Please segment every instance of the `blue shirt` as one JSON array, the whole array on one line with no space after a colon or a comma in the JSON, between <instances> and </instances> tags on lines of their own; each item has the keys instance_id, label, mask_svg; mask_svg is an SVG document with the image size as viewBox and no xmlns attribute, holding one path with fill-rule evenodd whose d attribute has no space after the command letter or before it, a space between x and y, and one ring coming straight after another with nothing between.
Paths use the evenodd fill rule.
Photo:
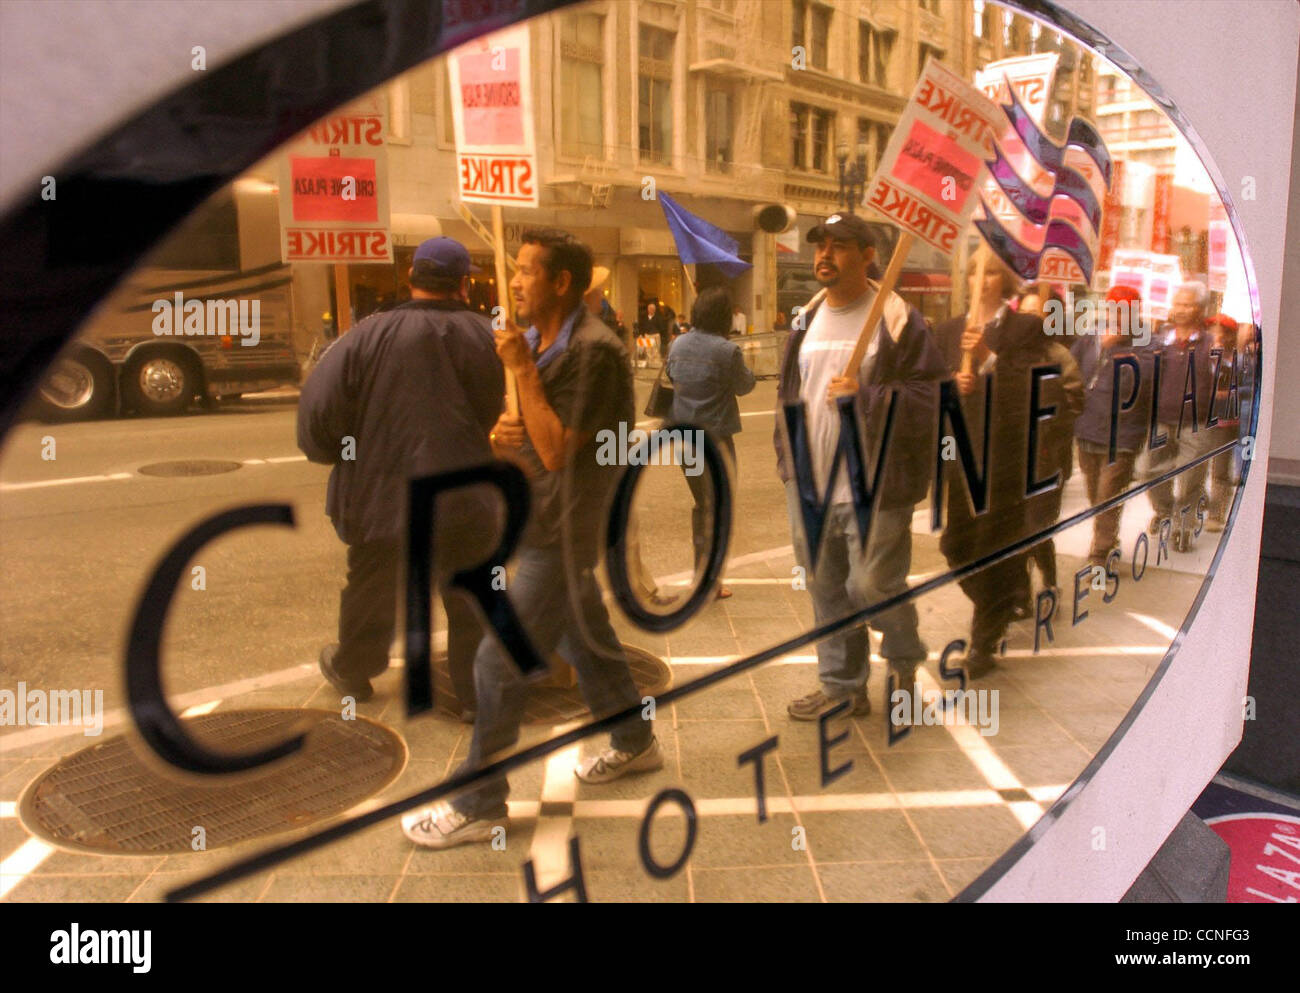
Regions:
<instances>
[{"instance_id":1,"label":"blue shirt","mask_svg":"<svg viewBox=\"0 0 1300 993\"><path fill-rule=\"evenodd\" d=\"M681 335L674 343L667 358L667 375L674 386L673 421L692 425L728 437L742 430L736 396L748 394L755 387L755 375L746 365L739 345L720 336L694 330Z\"/></svg>"},{"instance_id":2,"label":"blue shirt","mask_svg":"<svg viewBox=\"0 0 1300 993\"><path fill-rule=\"evenodd\" d=\"M524 335L532 351L539 371L544 368L566 351L575 325L581 314L585 309L585 305L580 302L578 307L570 314L563 324L556 339L552 344L542 355L538 356L537 350L540 343L541 334L535 325L528 328Z\"/></svg>"}]
</instances>

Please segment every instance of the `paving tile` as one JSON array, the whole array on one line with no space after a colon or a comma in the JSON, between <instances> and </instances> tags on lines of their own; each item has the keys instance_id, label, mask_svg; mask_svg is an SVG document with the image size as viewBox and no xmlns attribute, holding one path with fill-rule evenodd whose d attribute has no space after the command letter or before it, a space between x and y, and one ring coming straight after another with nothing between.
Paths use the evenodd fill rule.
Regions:
<instances>
[{"instance_id":1,"label":"paving tile","mask_svg":"<svg viewBox=\"0 0 1300 993\"><path fill-rule=\"evenodd\" d=\"M946 902L950 897L941 877L929 860L921 861L818 864L816 868L828 902Z\"/></svg>"},{"instance_id":2,"label":"paving tile","mask_svg":"<svg viewBox=\"0 0 1300 993\"><path fill-rule=\"evenodd\" d=\"M267 885L268 877L264 873L254 877L241 880L187 901L197 903L248 903L255 902ZM128 903L157 903L164 902L169 891L199 877L173 872L156 872L143 883L131 896Z\"/></svg>"},{"instance_id":3,"label":"paving tile","mask_svg":"<svg viewBox=\"0 0 1300 993\"><path fill-rule=\"evenodd\" d=\"M780 865L806 863L807 854L792 847L796 822L792 814L769 813L768 819L760 825L754 814L709 816L701 818L695 846L691 858L692 866L698 868L730 866Z\"/></svg>"},{"instance_id":4,"label":"paving tile","mask_svg":"<svg viewBox=\"0 0 1300 993\"><path fill-rule=\"evenodd\" d=\"M163 856L118 857L76 853L71 851L58 850L53 852L33 871L33 875L98 875L102 874L146 876L155 870L164 860Z\"/></svg>"},{"instance_id":5,"label":"paving tile","mask_svg":"<svg viewBox=\"0 0 1300 993\"><path fill-rule=\"evenodd\" d=\"M994 859L983 857L959 859L940 859L936 860L942 875L954 891L954 896L958 895L992 864Z\"/></svg>"},{"instance_id":6,"label":"paving tile","mask_svg":"<svg viewBox=\"0 0 1300 993\"><path fill-rule=\"evenodd\" d=\"M407 876L402 879L392 900L396 903L465 903L469 902L514 903L524 902L525 894L522 872L514 874L454 874Z\"/></svg>"},{"instance_id":7,"label":"paving tile","mask_svg":"<svg viewBox=\"0 0 1300 993\"><path fill-rule=\"evenodd\" d=\"M650 878L641 859L639 842L643 818L596 818L580 817L573 820L571 833L579 838L584 871L623 872ZM675 804L667 803L658 811L649 831L650 856L660 865L670 865L680 857L687 838L687 822ZM707 819L696 816L697 845Z\"/></svg>"},{"instance_id":8,"label":"paving tile","mask_svg":"<svg viewBox=\"0 0 1300 993\"><path fill-rule=\"evenodd\" d=\"M783 752L779 753L779 762L789 783L791 793L797 796L814 796L826 794L865 793L888 792L885 780L868 752L860 747L855 739L830 749L826 763L833 769L851 762L850 769L826 786L821 785L821 757L816 754L792 754ZM767 787L770 794L773 790L773 776L775 771L769 762Z\"/></svg>"},{"instance_id":9,"label":"paving tile","mask_svg":"<svg viewBox=\"0 0 1300 993\"><path fill-rule=\"evenodd\" d=\"M1003 805L953 808L912 808L908 813L920 834L936 859L944 859L986 856L991 860L1000 855L1023 834L1024 830L1014 816Z\"/></svg>"},{"instance_id":10,"label":"paving tile","mask_svg":"<svg viewBox=\"0 0 1300 993\"><path fill-rule=\"evenodd\" d=\"M675 875L667 879L654 878L641 870L633 871L584 871L584 879L589 901L594 903L609 902L632 903L687 903L689 898L686 866L683 866Z\"/></svg>"},{"instance_id":11,"label":"paving tile","mask_svg":"<svg viewBox=\"0 0 1300 993\"><path fill-rule=\"evenodd\" d=\"M725 720L752 720L761 719L763 714L756 695L743 675L724 683L687 697L674 704L677 718L682 721Z\"/></svg>"},{"instance_id":12,"label":"paving tile","mask_svg":"<svg viewBox=\"0 0 1300 993\"><path fill-rule=\"evenodd\" d=\"M802 813L800 817L805 827L808 846L816 862L885 861L920 859L925 854L919 839L899 810L860 810L856 811L810 811Z\"/></svg>"},{"instance_id":13,"label":"paving tile","mask_svg":"<svg viewBox=\"0 0 1300 993\"><path fill-rule=\"evenodd\" d=\"M29 875L8 893L3 902L20 903L124 903L134 890L148 878L148 872L128 875L109 874L93 875Z\"/></svg>"},{"instance_id":14,"label":"paving tile","mask_svg":"<svg viewBox=\"0 0 1300 993\"><path fill-rule=\"evenodd\" d=\"M970 761L959 751L943 751L938 750L876 755L894 792L917 792L922 791L988 789L988 783ZM943 730L938 728L924 728L917 730L934 732Z\"/></svg>"},{"instance_id":15,"label":"paving tile","mask_svg":"<svg viewBox=\"0 0 1300 993\"><path fill-rule=\"evenodd\" d=\"M386 901L400 877L396 876L339 875L323 876L310 876L288 875L276 872L258 902L267 903L373 903Z\"/></svg>"},{"instance_id":16,"label":"paving tile","mask_svg":"<svg viewBox=\"0 0 1300 993\"><path fill-rule=\"evenodd\" d=\"M734 869L709 869L696 867L691 870L696 902L818 902L820 897L812 870L808 865L789 868Z\"/></svg>"},{"instance_id":17,"label":"paving tile","mask_svg":"<svg viewBox=\"0 0 1300 993\"><path fill-rule=\"evenodd\" d=\"M8 801L17 801L26 787L52 763L33 759L0 759L0 799Z\"/></svg>"},{"instance_id":18,"label":"paving tile","mask_svg":"<svg viewBox=\"0 0 1300 993\"><path fill-rule=\"evenodd\" d=\"M1025 786L1069 784L1081 773L1091 758L1081 747L1072 743L1051 747L1022 746L1006 747L999 742L996 748L996 754L1011 770Z\"/></svg>"},{"instance_id":19,"label":"paving tile","mask_svg":"<svg viewBox=\"0 0 1300 993\"><path fill-rule=\"evenodd\" d=\"M678 731L682 770L682 786L694 797L752 797L754 789L754 775L752 763L738 764L738 756L770 737L761 721L729 721L725 722L694 722L682 724Z\"/></svg>"},{"instance_id":20,"label":"paving tile","mask_svg":"<svg viewBox=\"0 0 1300 993\"><path fill-rule=\"evenodd\" d=\"M279 866L276 871L278 875L400 875L410 857L413 845L401 832L398 818L393 818L378 825L366 829L297 857Z\"/></svg>"},{"instance_id":21,"label":"paving tile","mask_svg":"<svg viewBox=\"0 0 1300 993\"><path fill-rule=\"evenodd\" d=\"M31 837L17 818L5 818L0 820L0 860L7 857L11 854Z\"/></svg>"}]
</instances>

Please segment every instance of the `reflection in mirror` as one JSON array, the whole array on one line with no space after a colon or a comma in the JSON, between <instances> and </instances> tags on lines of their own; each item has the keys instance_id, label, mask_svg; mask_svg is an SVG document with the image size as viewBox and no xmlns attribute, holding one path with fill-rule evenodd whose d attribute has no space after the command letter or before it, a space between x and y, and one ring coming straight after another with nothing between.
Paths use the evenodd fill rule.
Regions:
<instances>
[{"instance_id":1,"label":"reflection in mirror","mask_svg":"<svg viewBox=\"0 0 1300 993\"><path fill-rule=\"evenodd\" d=\"M418 66L320 121L206 202L133 273L58 358L0 460L0 580L4 793L64 875L128 854L121 898L158 899L195 878L237 900L293 896L305 873L326 899L949 900L986 870L1066 792L1149 686L1207 576L1252 452L1258 348L1241 251L1207 171L1170 120L1122 71L1046 22L992 2L859 5L698 0L688 4L591 2L541 17ZM192 778L161 764L135 732L123 690L124 646L143 591L168 549L213 514L249 504L287 504L295 527L247 527L214 536L187 561L160 634L165 700L196 742L217 755L254 754L305 733L302 753L240 773ZM345 837L259 874L235 860L323 826L363 799L372 813ZM76 775L88 746L126 735L89 779ZM28 874L6 879L6 899L43 899ZM153 806L117 804L128 783ZM217 816L248 803L251 821Z\"/></svg>"}]
</instances>

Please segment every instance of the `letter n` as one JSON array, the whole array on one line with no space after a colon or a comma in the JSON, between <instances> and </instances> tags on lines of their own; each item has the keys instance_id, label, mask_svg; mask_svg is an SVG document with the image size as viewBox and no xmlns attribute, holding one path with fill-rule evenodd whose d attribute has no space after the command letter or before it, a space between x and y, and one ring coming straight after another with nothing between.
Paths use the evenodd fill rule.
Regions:
<instances>
[{"instance_id":1,"label":"letter n","mask_svg":"<svg viewBox=\"0 0 1300 993\"><path fill-rule=\"evenodd\" d=\"M958 450L962 471L974 513L981 514L987 510L988 492L991 414L993 403L993 384L991 375L985 379L982 464L983 474L977 473L973 448L954 381L946 379L940 385L939 426L938 437L943 440L945 417L951 426ZM944 462L941 443L936 449L935 467L932 496L931 530L936 532L942 528L942 518L944 475Z\"/></svg>"}]
</instances>

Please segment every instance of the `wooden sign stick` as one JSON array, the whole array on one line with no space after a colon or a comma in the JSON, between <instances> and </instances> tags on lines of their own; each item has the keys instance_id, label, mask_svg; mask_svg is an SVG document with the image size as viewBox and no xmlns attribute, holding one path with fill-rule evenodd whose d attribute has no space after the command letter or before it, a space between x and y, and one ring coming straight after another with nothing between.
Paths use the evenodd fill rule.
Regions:
<instances>
[{"instance_id":1,"label":"wooden sign stick","mask_svg":"<svg viewBox=\"0 0 1300 993\"><path fill-rule=\"evenodd\" d=\"M879 284L876 296L869 311L855 348L842 376L856 378L867 349L882 315L886 299L896 283L913 241L913 236L910 232L902 231L892 256Z\"/></svg>"},{"instance_id":2,"label":"wooden sign stick","mask_svg":"<svg viewBox=\"0 0 1300 993\"><path fill-rule=\"evenodd\" d=\"M507 320L512 320L504 239L504 231L502 207L498 204L492 204L491 211L495 273L498 303L503 309L503 313ZM514 375L507 371L505 376L507 411L512 415L519 415L518 390Z\"/></svg>"},{"instance_id":3,"label":"wooden sign stick","mask_svg":"<svg viewBox=\"0 0 1300 993\"><path fill-rule=\"evenodd\" d=\"M977 249L975 275L975 285L967 311L967 325L977 318L981 308L986 265L988 257L988 250L987 245L982 239ZM973 372L973 351L964 349L962 356L961 373L966 374Z\"/></svg>"}]
</instances>

